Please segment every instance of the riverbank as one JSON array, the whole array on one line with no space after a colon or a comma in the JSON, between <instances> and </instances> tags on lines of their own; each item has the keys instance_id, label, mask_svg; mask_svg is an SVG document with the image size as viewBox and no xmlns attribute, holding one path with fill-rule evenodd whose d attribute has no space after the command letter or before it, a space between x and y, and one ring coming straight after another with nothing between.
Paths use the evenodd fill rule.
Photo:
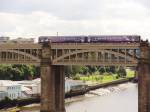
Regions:
<instances>
[{"instance_id":1,"label":"riverbank","mask_svg":"<svg viewBox=\"0 0 150 112\"><path fill-rule=\"evenodd\" d=\"M82 90L68 93L65 95L65 98L74 97L74 96L83 95L88 92L92 90L98 89L104 87L111 86L124 83L128 82L133 80L135 78L122 78L124 79L120 79L109 82L102 83L98 84L100 83L91 83L87 84L87 88Z\"/></svg>"},{"instance_id":2,"label":"riverbank","mask_svg":"<svg viewBox=\"0 0 150 112\"><path fill-rule=\"evenodd\" d=\"M66 111L67 112L92 112L90 111L83 111L83 108L89 108L89 106L91 107L90 105L87 107L84 106L88 103L88 101L90 101L94 99L96 100L98 98L102 98L100 99L105 100L105 97L107 102L107 97L110 97L115 95L119 96L118 95L129 90L134 86L138 84L134 84L129 82L129 83L120 84L108 87L101 88L99 89L93 90L85 94L86 95L78 96L74 97L65 99ZM19 108L23 111L20 112L41 112L39 111L40 109L40 104L31 104L33 105L29 105L24 107ZM77 103L79 107L77 108L71 108L74 104L74 107ZM98 106L94 108L100 109L98 107L101 105L97 105ZM96 103L92 104L94 103L90 104L94 106L98 103L94 104ZM115 100L112 101L115 103ZM83 102L87 101L86 103ZM124 98L123 96L122 100ZM108 100L110 100L109 98ZM82 101L82 105L81 103Z\"/></svg>"},{"instance_id":3,"label":"riverbank","mask_svg":"<svg viewBox=\"0 0 150 112\"><path fill-rule=\"evenodd\" d=\"M77 96L83 95L90 92L90 91L95 90L101 88L108 87L109 86L113 86L124 83L131 81L133 78L128 78L124 79L121 79L110 82L99 84L92 84L88 85L86 89L78 91L65 94L65 98L67 98L65 99ZM9 106L9 107L13 107L17 105L18 107L22 107L26 105L29 105L35 103L40 103L40 98L34 98L32 99L26 99L17 101L14 105ZM7 108L6 106L5 108Z\"/></svg>"},{"instance_id":4,"label":"riverbank","mask_svg":"<svg viewBox=\"0 0 150 112\"><path fill-rule=\"evenodd\" d=\"M122 78L124 79L120 79L109 82L98 84L92 85L88 85L88 91L97 89L102 87L113 86L114 85L123 83L128 82L133 80L135 78Z\"/></svg>"}]
</instances>

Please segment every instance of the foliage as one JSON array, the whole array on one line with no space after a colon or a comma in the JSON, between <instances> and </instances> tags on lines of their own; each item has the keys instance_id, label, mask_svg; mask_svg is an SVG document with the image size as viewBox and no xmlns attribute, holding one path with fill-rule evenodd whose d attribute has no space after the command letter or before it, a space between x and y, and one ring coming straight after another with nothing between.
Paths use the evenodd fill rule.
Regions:
<instances>
[{"instance_id":1,"label":"foliage","mask_svg":"<svg viewBox=\"0 0 150 112\"><path fill-rule=\"evenodd\" d=\"M81 75L77 74L73 77L73 80L80 80L80 76Z\"/></svg>"},{"instance_id":2,"label":"foliage","mask_svg":"<svg viewBox=\"0 0 150 112\"><path fill-rule=\"evenodd\" d=\"M117 74L112 74L114 75L92 75L88 77L89 76L84 76L80 77L80 80L87 81L97 82L101 83L110 82L114 80L115 80L117 79L113 77Z\"/></svg>"},{"instance_id":3,"label":"foliage","mask_svg":"<svg viewBox=\"0 0 150 112\"><path fill-rule=\"evenodd\" d=\"M117 73L118 75L118 77L126 77L127 74L125 69L123 67L119 67L119 69Z\"/></svg>"},{"instance_id":4,"label":"foliage","mask_svg":"<svg viewBox=\"0 0 150 112\"><path fill-rule=\"evenodd\" d=\"M76 79L76 80L80 79L80 76L85 76L89 78L93 78L94 77L89 77L92 75L96 76L93 80L99 80L106 79L99 76L102 76L100 75L109 76L118 79L118 78L122 78L127 76L128 77L132 77L134 76L134 72L128 71L126 72L125 68L121 67L118 68L114 66L107 67L101 66L79 66L75 65L77 66L65 66L65 75L70 78ZM31 65L0 65L0 80L29 80L35 78L40 77L40 67L35 66ZM85 77L84 81L88 80ZM113 74L119 74L114 76ZM81 75L77 75L78 74L79 74ZM127 75L128 74L130 75Z\"/></svg>"},{"instance_id":5,"label":"foliage","mask_svg":"<svg viewBox=\"0 0 150 112\"><path fill-rule=\"evenodd\" d=\"M29 65L0 65L0 80L25 80L39 77L40 75L40 68L35 66Z\"/></svg>"},{"instance_id":6,"label":"foliage","mask_svg":"<svg viewBox=\"0 0 150 112\"><path fill-rule=\"evenodd\" d=\"M132 75L129 76L127 76L127 75L125 68L123 67L107 66L106 67L102 66L79 66L75 65L77 66L66 66L65 71L66 76L74 79L79 79L79 76L76 76L76 74L81 74L82 76L86 76L85 75L89 77L89 76L93 74L98 76L99 75L103 75L107 76L111 75L113 78L114 79L122 78L127 77L125 76L129 77L133 76L134 73L128 72ZM113 74L118 74L114 76ZM97 81L99 78L96 78ZM88 79L84 79L82 80L86 80Z\"/></svg>"},{"instance_id":7,"label":"foliage","mask_svg":"<svg viewBox=\"0 0 150 112\"><path fill-rule=\"evenodd\" d=\"M126 71L127 73L127 77L130 78L135 76L135 71L132 71L128 69Z\"/></svg>"},{"instance_id":8,"label":"foliage","mask_svg":"<svg viewBox=\"0 0 150 112\"><path fill-rule=\"evenodd\" d=\"M83 71L83 67L82 66L78 66L74 65L76 66L65 66L65 73L67 77L72 77L76 76L76 74L84 72Z\"/></svg>"}]
</instances>

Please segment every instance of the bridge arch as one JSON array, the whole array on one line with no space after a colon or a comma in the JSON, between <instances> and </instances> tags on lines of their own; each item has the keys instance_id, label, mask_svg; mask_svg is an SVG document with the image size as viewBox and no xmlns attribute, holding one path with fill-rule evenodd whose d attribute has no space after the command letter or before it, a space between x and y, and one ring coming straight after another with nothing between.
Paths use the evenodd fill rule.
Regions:
<instances>
[{"instance_id":1,"label":"bridge arch","mask_svg":"<svg viewBox=\"0 0 150 112\"><path fill-rule=\"evenodd\" d=\"M38 56L34 56L33 54L25 52L18 50L16 50L12 49L14 50L6 49L0 49L0 53L11 53L12 55L16 54L18 57L22 56L34 61L39 63L40 62L40 58ZM13 60L17 59L13 57L11 59ZM6 58L7 61L8 59L6 56L4 59ZM21 61L21 59L17 60L20 61ZM25 61L27 61L26 59ZM2 58L1 59L2 61Z\"/></svg>"},{"instance_id":2,"label":"bridge arch","mask_svg":"<svg viewBox=\"0 0 150 112\"><path fill-rule=\"evenodd\" d=\"M58 61L62 60L67 57L78 54L83 53L87 53L85 52L89 53L91 52L100 53L101 52L102 54L102 52L115 55L115 56L129 59L130 61L134 62L138 61L134 58L121 53L110 50L101 49L103 50L95 49L88 49L86 50L79 50L68 53L58 57L52 61L54 62L54 63Z\"/></svg>"}]
</instances>

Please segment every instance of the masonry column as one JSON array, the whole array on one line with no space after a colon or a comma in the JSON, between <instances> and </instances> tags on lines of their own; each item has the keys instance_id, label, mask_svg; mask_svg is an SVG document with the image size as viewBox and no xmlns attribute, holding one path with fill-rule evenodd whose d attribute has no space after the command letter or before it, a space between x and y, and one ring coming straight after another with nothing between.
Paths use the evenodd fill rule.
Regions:
<instances>
[{"instance_id":1,"label":"masonry column","mask_svg":"<svg viewBox=\"0 0 150 112\"><path fill-rule=\"evenodd\" d=\"M41 110L39 111L44 112L56 112L55 109L55 84L54 69L51 64L51 60L50 56L51 58L50 51L50 47L47 43L46 46L44 43L43 45L42 52L41 67Z\"/></svg>"},{"instance_id":2,"label":"masonry column","mask_svg":"<svg viewBox=\"0 0 150 112\"><path fill-rule=\"evenodd\" d=\"M141 57L138 67L138 79L139 81L138 88L139 86L138 91L139 96L138 99L138 112L150 112L150 53L149 49L148 42L141 42L140 48L141 52Z\"/></svg>"},{"instance_id":3,"label":"masonry column","mask_svg":"<svg viewBox=\"0 0 150 112\"><path fill-rule=\"evenodd\" d=\"M56 108L56 112L66 112L65 109L65 99L64 101L65 97L65 79L64 70L64 66L55 66L55 100Z\"/></svg>"}]
</instances>

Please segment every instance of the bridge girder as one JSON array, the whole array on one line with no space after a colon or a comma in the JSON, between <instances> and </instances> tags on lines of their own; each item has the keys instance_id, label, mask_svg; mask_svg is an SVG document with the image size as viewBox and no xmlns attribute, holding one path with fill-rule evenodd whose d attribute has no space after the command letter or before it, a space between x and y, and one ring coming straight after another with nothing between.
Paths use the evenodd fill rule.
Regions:
<instances>
[{"instance_id":1,"label":"bridge girder","mask_svg":"<svg viewBox=\"0 0 150 112\"><path fill-rule=\"evenodd\" d=\"M37 44L14 44L10 43L12 44L0 44L0 64L25 64L40 65L41 53L41 45Z\"/></svg>"},{"instance_id":2,"label":"bridge girder","mask_svg":"<svg viewBox=\"0 0 150 112\"><path fill-rule=\"evenodd\" d=\"M115 45L110 43L106 44L89 43L79 44L81 43L75 44L77 43L71 44L63 44L65 43L59 44L55 44L51 43L49 49L51 52L50 56L50 60L52 65L100 65L109 66L114 65L121 66L136 66L138 62L138 60L135 55L136 54L129 54L128 50L134 50L139 49L139 44L115 44ZM42 52L47 52L43 50L42 49L42 45L40 44L14 44L10 43L12 44L0 44L0 63L3 64L30 64L39 65L41 64L41 60Z\"/></svg>"},{"instance_id":3,"label":"bridge girder","mask_svg":"<svg viewBox=\"0 0 150 112\"><path fill-rule=\"evenodd\" d=\"M58 43L60 44L53 44L51 45L52 53L51 51L52 57L52 64L55 65L99 65L110 66L114 65L119 66L137 66L138 60L138 58L135 51L139 49L139 44L134 44L136 45L130 44L109 44L111 43L105 44L86 44L88 43L82 44L84 43L79 44L62 44ZM92 58L91 59L89 55L91 55L94 54L96 55ZM128 52L130 51L134 52L132 53ZM68 47L66 46L68 45ZM120 46L122 47L119 47ZM88 54L88 57L87 55Z\"/></svg>"}]
</instances>

